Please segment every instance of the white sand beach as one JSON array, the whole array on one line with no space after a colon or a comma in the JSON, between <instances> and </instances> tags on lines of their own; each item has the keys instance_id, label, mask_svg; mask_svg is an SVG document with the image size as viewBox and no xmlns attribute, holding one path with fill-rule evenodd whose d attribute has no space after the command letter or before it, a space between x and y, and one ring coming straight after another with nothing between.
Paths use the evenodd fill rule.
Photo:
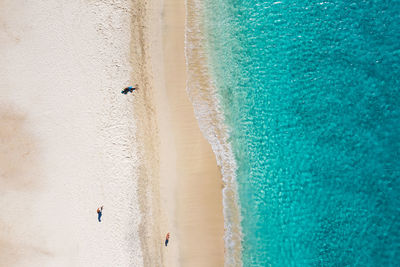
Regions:
<instances>
[{"instance_id":1,"label":"white sand beach","mask_svg":"<svg viewBox=\"0 0 400 267\"><path fill-rule=\"evenodd\" d=\"M138 236L140 216L136 191L138 162L136 139L136 125L133 119L134 107L132 96L125 96L119 93L120 89L130 84L131 67L129 63L131 22L130 3L126 1L53 1L1 1L0 59L0 137L1 142L0 169L0 266L142 266L142 253ZM103 221L98 223L96 209L104 204Z\"/></svg>"},{"instance_id":2,"label":"white sand beach","mask_svg":"<svg viewBox=\"0 0 400 267\"><path fill-rule=\"evenodd\" d=\"M118 0L76 1L59 0L43 1L16 1L1 1L0 19L0 266L224 266L221 176L210 146L201 134L186 92L186 75L184 49L185 1L172 0L147 2ZM138 83L140 88L132 94L124 95L120 93L123 88ZM102 222L97 221L96 209L104 204ZM163 246L166 232L172 233L168 247Z\"/></svg>"}]
</instances>

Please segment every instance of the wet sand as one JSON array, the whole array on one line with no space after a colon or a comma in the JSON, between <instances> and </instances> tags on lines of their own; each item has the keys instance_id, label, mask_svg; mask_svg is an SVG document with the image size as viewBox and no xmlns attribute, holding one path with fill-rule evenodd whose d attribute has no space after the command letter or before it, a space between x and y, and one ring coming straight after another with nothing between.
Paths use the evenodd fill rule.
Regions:
<instances>
[{"instance_id":1,"label":"wet sand","mask_svg":"<svg viewBox=\"0 0 400 267\"><path fill-rule=\"evenodd\" d=\"M210 145L202 135L186 90L186 66L184 50L185 18L185 6L183 1L173 0L167 0L164 5L162 25L163 55L163 62L154 65L162 65L163 69L154 68L164 74L154 76L163 78L165 88L160 81L154 91L159 124L160 144L160 187L162 214L162 233L171 232L171 240L168 249L164 250L165 266L224 266L224 258L222 196L222 184L220 172Z\"/></svg>"}]
</instances>

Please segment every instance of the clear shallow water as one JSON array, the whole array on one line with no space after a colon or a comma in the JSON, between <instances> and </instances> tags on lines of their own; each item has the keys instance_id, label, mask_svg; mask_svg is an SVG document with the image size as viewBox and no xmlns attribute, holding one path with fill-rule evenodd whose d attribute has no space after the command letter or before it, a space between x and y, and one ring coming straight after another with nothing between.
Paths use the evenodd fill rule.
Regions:
<instances>
[{"instance_id":1,"label":"clear shallow water","mask_svg":"<svg viewBox=\"0 0 400 267\"><path fill-rule=\"evenodd\" d=\"M244 266L397 266L400 262L400 170L399 166L400 136L400 1L282 1L278 2L266 1L208 0L205 5L205 16L208 52L212 75L230 132L230 140L237 165L237 177L242 219L242 261Z\"/></svg>"}]
</instances>

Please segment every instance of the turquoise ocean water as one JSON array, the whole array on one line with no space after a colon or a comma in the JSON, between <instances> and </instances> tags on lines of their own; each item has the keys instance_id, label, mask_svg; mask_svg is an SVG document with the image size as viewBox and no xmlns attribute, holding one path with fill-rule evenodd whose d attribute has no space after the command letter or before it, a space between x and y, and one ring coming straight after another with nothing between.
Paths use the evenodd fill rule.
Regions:
<instances>
[{"instance_id":1,"label":"turquoise ocean water","mask_svg":"<svg viewBox=\"0 0 400 267\"><path fill-rule=\"evenodd\" d=\"M400 93L400 1L352 0L310 1L206 0L204 16L207 46L212 76L224 114L237 167L236 172L241 217L242 251L241 259L243 266L400 266Z\"/></svg>"}]
</instances>

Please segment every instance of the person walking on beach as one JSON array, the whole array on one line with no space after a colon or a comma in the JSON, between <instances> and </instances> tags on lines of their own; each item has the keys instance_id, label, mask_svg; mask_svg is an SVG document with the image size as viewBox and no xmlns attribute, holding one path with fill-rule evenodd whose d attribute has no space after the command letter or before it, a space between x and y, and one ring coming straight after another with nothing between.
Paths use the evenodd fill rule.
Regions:
<instances>
[{"instance_id":1,"label":"person walking on beach","mask_svg":"<svg viewBox=\"0 0 400 267\"><path fill-rule=\"evenodd\" d=\"M169 241L170 235L170 233L167 233L165 242L165 246L167 246Z\"/></svg>"},{"instance_id":2,"label":"person walking on beach","mask_svg":"<svg viewBox=\"0 0 400 267\"><path fill-rule=\"evenodd\" d=\"M137 84L136 87L127 87L123 89L125 90L121 91L121 93L126 95L126 93L127 95L129 91L131 93L135 90L137 90Z\"/></svg>"},{"instance_id":3,"label":"person walking on beach","mask_svg":"<svg viewBox=\"0 0 400 267\"><path fill-rule=\"evenodd\" d=\"M98 221L101 222L101 219L103 207L102 205L101 207L97 209L98 217Z\"/></svg>"}]
</instances>

